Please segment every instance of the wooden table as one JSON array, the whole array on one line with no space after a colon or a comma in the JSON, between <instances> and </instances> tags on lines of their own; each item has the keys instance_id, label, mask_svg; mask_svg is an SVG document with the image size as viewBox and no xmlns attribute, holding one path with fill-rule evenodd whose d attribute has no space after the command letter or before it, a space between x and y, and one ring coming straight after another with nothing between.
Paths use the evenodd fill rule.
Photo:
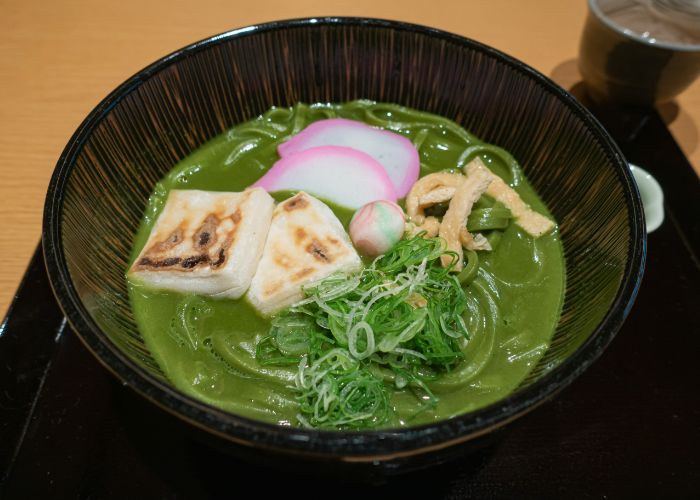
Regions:
<instances>
[{"instance_id":1,"label":"wooden table","mask_svg":"<svg viewBox=\"0 0 700 500\"><path fill-rule=\"evenodd\" d=\"M579 80L576 64L579 37L586 14L586 0L539 0L535 3L516 0L420 0L318 0L234 2L230 0L154 0L150 1L60 0L0 0L0 219L2 223L0 234L0 314L4 315L39 238L45 191L56 161L66 143L81 121L103 97L125 79L152 61L186 44L232 28L278 19L330 15L366 16L401 20L428 25L467 36L495 47L529 64L568 89ZM699 80L673 103L665 105L661 110L674 135L700 174L700 152L697 147L700 118L700 84Z\"/></svg>"}]
</instances>

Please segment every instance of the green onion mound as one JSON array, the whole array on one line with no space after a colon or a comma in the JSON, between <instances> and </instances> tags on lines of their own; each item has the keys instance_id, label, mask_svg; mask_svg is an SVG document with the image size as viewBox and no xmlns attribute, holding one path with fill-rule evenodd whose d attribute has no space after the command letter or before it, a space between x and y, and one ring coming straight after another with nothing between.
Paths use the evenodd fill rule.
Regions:
<instances>
[{"instance_id":1,"label":"green onion mound","mask_svg":"<svg viewBox=\"0 0 700 500\"><path fill-rule=\"evenodd\" d=\"M471 279L475 273L456 275L450 272L457 255L446 250L443 239L426 239L419 235L400 242L358 274L337 273L304 290L307 298L273 319L269 334L257 344L256 357L262 365L298 365L295 383L300 407L299 422L310 427L340 429L375 427L389 421L392 415L390 400L391 387L412 392L417 400L417 412L436 405L437 399L426 383L450 371L464 359L463 349L470 336L463 315L467 310L467 299L460 278ZM443 269L439 260L444 253L454 256L453 264ZM468 269L475 267L474 254L469 260Z\"/></svg>"}]
</instances>

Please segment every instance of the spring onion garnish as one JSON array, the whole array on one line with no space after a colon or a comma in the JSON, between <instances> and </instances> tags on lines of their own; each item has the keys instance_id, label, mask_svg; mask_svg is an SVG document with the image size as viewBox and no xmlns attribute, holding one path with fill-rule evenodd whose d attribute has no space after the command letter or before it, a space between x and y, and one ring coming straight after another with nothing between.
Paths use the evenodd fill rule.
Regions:
<instances>
[{"instance_id":1,"label":"spring onion garnish","mask_svg":"<svg viewBox=\"0 0 700 500\"><path fill-rule=\"evenodd\" d=\"M444 241L438 238L425 239L420 235L401 241L357 275L338 273L304 290L307 298L302 302L286 310L274 319L269 333L257 346L257 360L264 365L297 365L296 387L300 404L299 421L307 426L336 429L349 429L381 425L388 422L392 415L389 383L399 390L409 391L417 398L416 413L436 404L437 399L426 383L451 370L464 358L462 350L470 336L463 315L467 309L467 299L459 279L469 281L475 273L478 260L475 255L468 254L467 276L456 275L440 265L439 257L446 253Z\"/></svg>"}]
</instances>

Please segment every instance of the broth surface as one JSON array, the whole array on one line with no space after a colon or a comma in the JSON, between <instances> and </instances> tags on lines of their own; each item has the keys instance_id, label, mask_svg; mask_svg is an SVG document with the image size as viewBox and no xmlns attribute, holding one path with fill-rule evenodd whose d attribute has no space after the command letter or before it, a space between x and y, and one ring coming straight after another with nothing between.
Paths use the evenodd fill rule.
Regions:
<instances>
[{"instance_id":1,"label":"broth surface","mask_svg":"<svg viewBox=\"0 0 700 500\"><path fill-rule=\"evenodd\" d=\"M563 253L557 230L536 240L511 223L501 236L493 252L479 252L480 268L477 278L465 288L470 299L479 303L480 314L466 321L475 333L464 351L465 358L460 367L428 385L440 399L436 407L424 408L411 392L393 389L392 404L396 415L387 427L414 425L451 417L492 403L514 391L546 351L562 308L565 272ZM129 281L130 300L139 329L159 366L177 388L207 403L244 416L285 425L297 425L298 408L293 387L296 368L262 367L255 359L256 341L268 333L270 321L259 316L245 300L219 300L154 290ZM422 176L433 172L455 169L479 155L489 168L507 181L515 180L517 193L536 210L551 217L547 209L506 152L483 143L453 123L438 116L386 104L356 101L339 105L298 105L293 108L273 108L261 117L239 125L214 138L175 166L156 186L133 244L132 261L140 252L170 189L196 189L218 191L242 191L263 175L279 157L275 147L313 121L331 117L349 118L388 128L411 139L419 150ZM347 229L352 212L328 203ZM285 199L291 193L275 193L276 200Z\"/></svg>"}]
</instances>

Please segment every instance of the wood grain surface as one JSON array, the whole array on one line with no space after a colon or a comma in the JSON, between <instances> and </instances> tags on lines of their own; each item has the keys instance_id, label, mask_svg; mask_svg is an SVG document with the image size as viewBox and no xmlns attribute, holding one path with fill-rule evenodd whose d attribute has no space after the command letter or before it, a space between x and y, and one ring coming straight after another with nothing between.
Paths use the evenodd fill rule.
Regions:
<instances>
[{"instance_id":1,"label":"wood grain surface","mask_svg":"<svg viewBox=\"0 0 700 500\"><path fill-rule=\"evenodd\" d=\"M4 262L0 269L0 314L4 315L41 234L41 220L45 191L56 161L71 135L90 110L118 84L154 60L196 40L237 27L278 19L332 15L366 16L400 20L433 26L478 40L510 54L549 76L566 88L570 88L580 80L576 64L579 38L586 12L586 0L540 0L533 2L518 0L419 0L317 0L236 2L219 0L182 1L178 0L121 1L89 0L0 0L0 222L0 253ZM661 111L675 137L695 168L700 174L700 152L697 148L700 113L700 84L699 80L673 102L662 106Z\"/></svg>"}]
</instances>

